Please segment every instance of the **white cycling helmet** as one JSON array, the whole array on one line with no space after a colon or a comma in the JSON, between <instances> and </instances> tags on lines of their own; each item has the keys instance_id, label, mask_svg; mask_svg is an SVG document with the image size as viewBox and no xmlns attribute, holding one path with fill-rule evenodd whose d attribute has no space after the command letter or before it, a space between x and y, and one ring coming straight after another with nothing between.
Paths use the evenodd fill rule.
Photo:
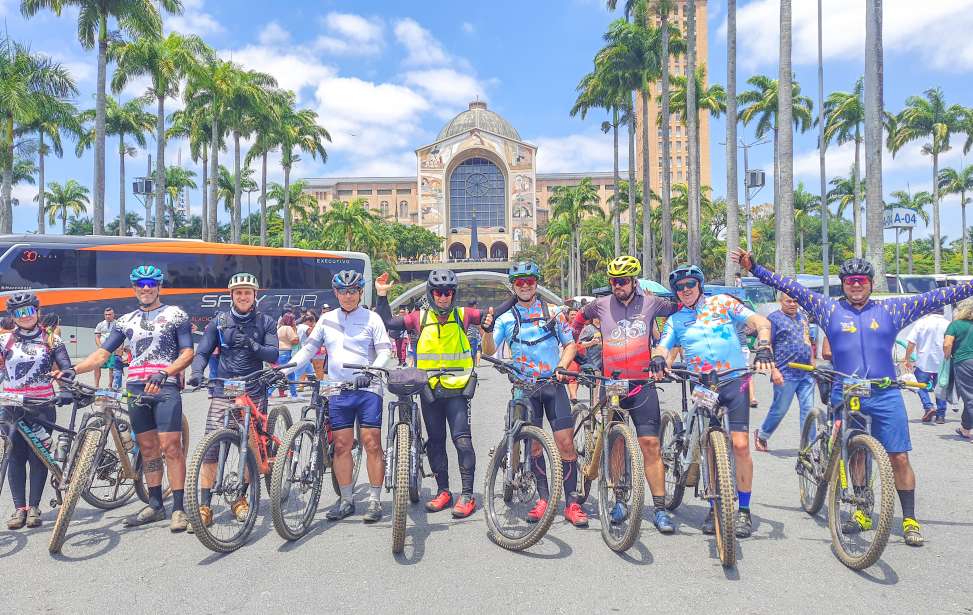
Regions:
<instances>
[{"instance_id":1,"label":"white cycling helmet","mask_svg":"<svg viewBox=\"0 0 973 615\"><path fill-rule=\"evenodd\" d=\"M229 281L227 288L230 290L237 288L249 288L255 291L259 290L259 284L256 277L249 273L241 272L232 276Z\"/></svg>"}]
</instances>

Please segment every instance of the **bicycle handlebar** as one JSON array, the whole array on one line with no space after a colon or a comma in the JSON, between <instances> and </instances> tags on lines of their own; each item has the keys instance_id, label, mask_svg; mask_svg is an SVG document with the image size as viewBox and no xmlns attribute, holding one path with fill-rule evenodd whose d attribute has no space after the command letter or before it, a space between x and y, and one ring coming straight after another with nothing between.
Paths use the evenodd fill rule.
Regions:
<instances>
[{"instance_id":1,"label":"bicycle handlebar","mask_svg":"<svg viewBox=\"0 0 973 615\"><path fill-rule=\"evenodd\" d=\"M915 381L901 380L894 380L888 377L877 379L860 378L856 376L842 373L832 369L794 362L790 362L787 367L810 373L815 376L821 377L829 380L833 380L837 377L850 378L863 380L879 388L906 388L920 390L933 390L933 383L920 383Z\"/></svg>"},{"instance_id":2,"label":"bicycle handlebar","mask_svg":"<svg viewBox=\"0 0 973 615\"><path fill-rule=\"evenodd\" d=\"M353 370L371 372L378 372L387 376L392 371L396 371L380 367L367 365L345 363L344 367ZM433 370L419 370L425 372L429 377L433 377L451 373L458 373L465 372L464 368L456 367L447 367L443 368L437 368Z\"/></svg>"}]
</instances>

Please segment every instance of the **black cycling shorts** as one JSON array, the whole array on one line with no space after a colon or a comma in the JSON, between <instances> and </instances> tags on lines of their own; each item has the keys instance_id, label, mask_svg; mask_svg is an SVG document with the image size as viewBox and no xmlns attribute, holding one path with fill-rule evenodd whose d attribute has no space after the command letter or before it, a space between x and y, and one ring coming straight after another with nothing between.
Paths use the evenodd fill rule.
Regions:
<instances>
[{"instance_id":1,"label":"black cycling shorts","mask_svg":"<svg viewBox=\"0 0 973 615\"><path fill-rule=\"evenodd\" d=\"M153 396L156 401L133 404L130 409L130 418L133 431L138 434L156 430L162 433L171 433L182 432L182 403L180 391L177 385L173 383L163 385L158 393ZM127 388L130 393L141 396L144 392L144 382L129 382Z\"/></svg>"},{"instance_id":2,"label":"black cycling shorts","mask_svg":"<svg viewBox=\"0 0 973 615\"><path fill-rule=\"evenodd\" d=\"M565 385L552 383L543 386L527 399L530 406L530 423L541 428L545 414L554 432L566 429L573 429L574 421L571 404Z\"/></svg>"},{"instance_id":3,"label":"black cycling shorts","mask_svg":"<svg viewBox=\"0 0 973 615\"><path fill-rule=\"evenodd\" d=\"M651 381L630 381L630 393L620 399L620 405L622 409L628 410L638 437L658 437L660 425L660 404L657 391ZM602 400L606 399L603 385L600 394Z\"/></svg>"},{"instance_id":4,"label":"black cycling shorts","mask_svg":"<svg viewBox=\"0 0 973 615\"><path fill-rule=\"evenodd\" d=\"M720 386L719 393L719 403L726 408L729 418L729 424L731 432L749 433L750 407L749 382L752 376L748 375L726 383Z\"/></svg>"}]
</instances>

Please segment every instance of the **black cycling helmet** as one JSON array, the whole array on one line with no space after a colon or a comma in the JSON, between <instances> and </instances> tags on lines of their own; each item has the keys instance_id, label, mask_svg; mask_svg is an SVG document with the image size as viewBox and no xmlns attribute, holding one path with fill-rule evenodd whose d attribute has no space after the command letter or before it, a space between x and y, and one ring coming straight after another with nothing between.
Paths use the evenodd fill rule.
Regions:
<instances>
[{"instance_id":1,"label":"black cycling helmet","mask_svg":"<svg viewBox=\"0 0 973 615\"><path fill-rule=\"evenodd\" d=\"M363 288L365 284L364 276L359 272L354 270L341 270L333 276L332 283L332 287L336 289Z\"/></svg>"},{"instance_id":2,"label":"black cycling helmet","mask_svg":"<svg viewBox=\"0 0 973 615\"><path fill-rule=\"evenodd\" d=\"M440 269L430 271L427 281L427 286L426 297L429 307L440 316L445 316L454 308L458 281L456 275L450 270ZM446 308L442 308L438 307L432 295L433 289L444 290L453 290L454 292L450 305Z\"/></svg>"},{"instance_id":3,"label":"black cycling helmet","mask_svg":"<svg viewBox=\"0 0 973 615\"><path fill-rule=\"evenodd\" d=\"M874 268L871 263L864 259L855 257L844 260L839 269L839 278L843 281L846 276L863 275L867 276L870 280L874 280Z\"/></svg>"},{"instance_id":4,"label":"black cycling helmet","mask_svg":"<svg viewBox=\"0 0 973 615\"><path fill-rule=\"evenodd\" d=\"M6 309L10 311L27 306L33 306L36 308L40 308L40 303L36 295L32 292L18 292L8 297L6 304Z\"/></svg>"}]
</instances>

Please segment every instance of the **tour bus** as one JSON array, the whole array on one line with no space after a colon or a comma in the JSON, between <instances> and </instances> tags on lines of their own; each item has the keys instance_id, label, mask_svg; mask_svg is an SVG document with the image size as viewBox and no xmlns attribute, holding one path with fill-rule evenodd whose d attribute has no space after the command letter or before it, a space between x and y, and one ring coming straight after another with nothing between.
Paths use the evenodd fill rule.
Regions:
<instances>
[{"instance_id":1,"label":"tour bus","mask_svg":"<svg viewBox=\"0 0 973 615\"><path fill-rule=\"evenodd\" d=\"M355 269L371 280L371 264L367 254L355 252L307 250L203 242L199 240L101 236L0 235L0 310L5 308L6 297L19 290L30 289L37 292L45 312L60 315L62 334L73 356L83 355L94 348L93 329L103 318L104 309L111 306L118 317L137 308L129 277L131 270L138 265L155 265L165 273L162 302L182 307L189 314L196 332L200 332L219 309L229 309L231 300L226 288L229 277L238 272L249 272L259 278L261 289L257 296L259 309L277 318L285 305L313 308L319 312L325 304L336 305L331 286L332 276L341 269ZM365 286L363 304L371 305L371 284Z\"/></svg>"}]
</instances>

